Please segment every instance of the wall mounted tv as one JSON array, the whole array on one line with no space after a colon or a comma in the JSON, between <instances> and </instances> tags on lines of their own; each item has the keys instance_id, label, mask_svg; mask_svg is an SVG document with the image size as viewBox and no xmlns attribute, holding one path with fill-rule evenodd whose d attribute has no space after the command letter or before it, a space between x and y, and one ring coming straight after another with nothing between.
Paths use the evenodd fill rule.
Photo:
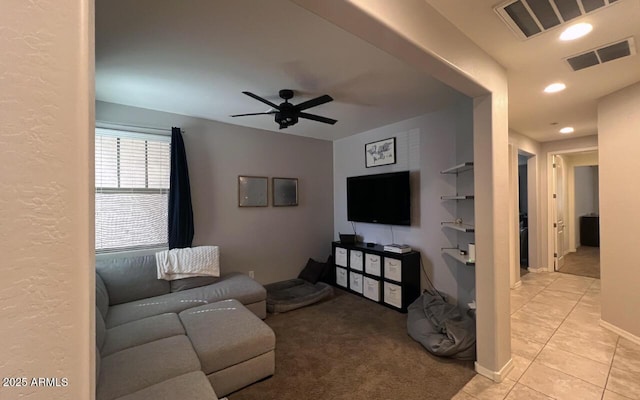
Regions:
<instances>
[{"instance_id":1,"label":"wall mounted tv","mask_svg":"<svg viewBox=\"0 0 640 400\"><path fill-rule=\"evenodd\" d=\"M347 177L347 217L349 221L385 224L392 225L410 225L410 176L409 171L351 177Z\"/></svg>"}]
</instances>

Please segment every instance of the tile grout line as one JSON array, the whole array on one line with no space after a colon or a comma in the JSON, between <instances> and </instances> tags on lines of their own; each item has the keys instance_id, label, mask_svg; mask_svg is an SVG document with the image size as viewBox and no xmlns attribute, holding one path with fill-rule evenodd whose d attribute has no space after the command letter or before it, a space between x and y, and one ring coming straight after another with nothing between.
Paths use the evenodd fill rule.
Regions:
<instances>
[{"instance_id":1,"label":"tile grout line","mask_svg":"<svg viewBox=\"0 0 640 400\"><path fill-rule=\"evenodd\" d=\"M524 376L531 366L537 359L539 355L547 346L551 339L573 311L574 311L580 302L584 297L589 289L593 285L590 285L582 294L575 304L563 319L562 321L547 340L544 344L542 348L536 355L516 382L528 388L544 395L548 397L553 398L553 397L532 388L520 382L521 378ZM588 382L580 378L559 370L555 368L545 365L545 367L564 373L574 378L593 385L591 382ZM552 284L561 277L557 277L554 281L550 283L541 290L538 294L545 290ZM604 395L606 388L606 381L604 386L602 396ZM505 399L513 389L512 388L503 399ZM568 352L575 355L580 356L571 352ZM521 307L522 309L526 304ZM531 301L532 299L528 300ZM617 344L616 349L617 351ZM607 378L608 381L608 375Z\"/></svg>"}]
</instances>

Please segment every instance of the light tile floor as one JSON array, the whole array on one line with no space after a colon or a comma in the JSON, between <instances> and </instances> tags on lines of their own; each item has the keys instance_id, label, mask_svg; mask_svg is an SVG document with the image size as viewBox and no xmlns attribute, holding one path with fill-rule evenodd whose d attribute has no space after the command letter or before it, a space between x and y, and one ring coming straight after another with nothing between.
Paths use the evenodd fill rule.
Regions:
<instances>
[{"instance_id":1,"label":"light tile floor","mask_svg":"<svg viewBox=\"0 0 640 400\"><path fill-rule=\"evenodd\" d=\"M511 291L512 356L514 367L502 383L497 384L477 374L452 400L539 400L557 399L562 400L619 400L640 399L640 346L599 326L600 312L600 279L555 273L530 273L522 277L522 286Z\"/></svg>"}]
</instances>

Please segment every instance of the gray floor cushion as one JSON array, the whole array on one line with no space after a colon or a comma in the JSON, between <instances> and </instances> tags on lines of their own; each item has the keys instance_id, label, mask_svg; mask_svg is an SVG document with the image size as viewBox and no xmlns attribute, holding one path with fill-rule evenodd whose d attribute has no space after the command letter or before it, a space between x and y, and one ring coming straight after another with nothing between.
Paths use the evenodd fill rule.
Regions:
<instances>
[{"instance_id":1,"label":"gray floor cushion","mask_svg":"<svg viewBox=\"0 0 640 400\"><path fill-rule=\"evenodd\" d=\"M267 294L267 311L271 313L281 313L293 310L309 305L313 304L333 295L333 288L328 284L321 282L313 284L301 279L291 279L266 285Z\"/></svg>"}]
</instances>

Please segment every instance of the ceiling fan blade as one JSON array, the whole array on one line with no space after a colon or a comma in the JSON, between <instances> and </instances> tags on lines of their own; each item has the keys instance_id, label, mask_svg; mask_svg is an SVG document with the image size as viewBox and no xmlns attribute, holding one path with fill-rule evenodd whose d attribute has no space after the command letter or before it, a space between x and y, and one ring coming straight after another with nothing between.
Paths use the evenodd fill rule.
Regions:
<instances>
[{"instance_id":1,"label":"ceiling fan blade","mask_svg":"<svg viewBox=\"0 0 640 400\"><path fill-rule=\"evenodd\" d=\"M274 108L278 110L280 109L279 106L263 98L252 93L247 91L243 91L242 93L249 96Z\"/></svg>"},{"instance_id":2,"label":"ceiling fan blade","mask_svg":"<svg viewBox=\"0 0 640 400\"><path fill-rule=\"evenodd\" d=\"M299 118L303 118L316 121L325 123L333 125L337 122L337 120L312 114L304 113L300 112L298 115Z\"/></svg>"},{"instance_id":3,"label":"ceiling fan blade","mask_svg":"<svg viewBox=\"0 0 640 400\"><path fill-rule=\"evenodd\" d=\"M261 115L265 115L274 114L278 111L269 111L269 112L251 113L242 114L230 115L230 117L239 117L246 116Z\"/></svg>"},{"instance_id":4,"label":"ceiling fan blade","mask_svg":"<svg viewBox=\"0 0 640 400\"><path fill-rule=\"evenodd\" d=\"M303 102L299 104L295 105L295 108L300 111L313 107L329 102L333 101L332 97L328 95L324 95L319 97Z\"/></svg>"}]
</instances>

